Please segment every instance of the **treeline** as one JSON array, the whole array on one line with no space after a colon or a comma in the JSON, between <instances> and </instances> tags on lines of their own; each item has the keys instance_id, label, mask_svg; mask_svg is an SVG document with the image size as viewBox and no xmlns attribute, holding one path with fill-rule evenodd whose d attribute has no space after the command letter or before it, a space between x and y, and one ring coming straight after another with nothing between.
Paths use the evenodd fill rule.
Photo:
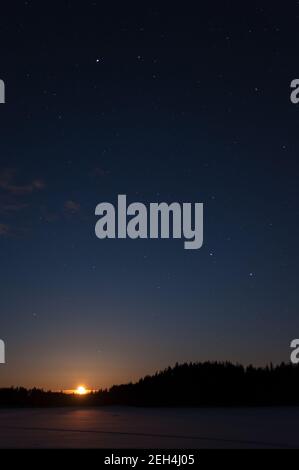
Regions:
<instances>
[{"instance_id":1,"label":"treeline","mask_svg":"<svg viewBox=\"0 0 299 470\"><path fill-rule=\"evenodd\" d=\"M144 377L137 382L114 386L107 390L101 390L82 396L46 391L38 389L12 388L0 389L0 406L91 406L114 405L151 406L238 406L299 405L299 366L285 363L275 366L270 365L263 368L257 368L252 366L244 367L238 364L213 362L177 364L153 375Z\"/></svg>"}]
</instances>

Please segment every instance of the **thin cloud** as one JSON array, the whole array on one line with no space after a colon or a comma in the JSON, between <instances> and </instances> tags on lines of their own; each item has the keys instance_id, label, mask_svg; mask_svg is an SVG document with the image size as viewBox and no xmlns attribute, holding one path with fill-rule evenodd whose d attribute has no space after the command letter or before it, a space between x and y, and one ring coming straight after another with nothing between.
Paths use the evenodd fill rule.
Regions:
<instances>
[{"instance_id":1,"label":"thin cloud","mask_svg":"<svg viewBox=\"0 0 299 470\"><path fill-rule=\"evenodd\" d=\"M0 211L1 213L8 212L16 212L26 208L27 206L28 208L28 204L22 203L12 202L14 203L0 203Z\"/></svg>"},{"instance_id":2,"label":"thin cloud","mask_svg":"<svg viewBox=\"0 0 299 470\"><path fill-rule=\"evenodd\" d=\"M16 183L16 171L13 169L4 169L0 174L0 188L5 191L13 195L20 195L29 194L37 190L41 190L45 188L45 183L40 179L35 179L28 183L20 185Z\"/></svg>"},{"instance_id":3,"label":"thin cloud","mask_svg":"<svg viewBox=\"0 0 299 470\"><path fill-rule=\"evenodd\" d=\"M104 176L109 175L110 171L108 170L106 170L102 168L98 167L99 168L95 168L94 175L95 173L95 176L103 177Z\"/></svg>"},{"instance_id":4,"label":"thin cloud","mask_svg":"<svg viewBox=\"0 0 299 470\"><path fill-rule=\"evenodd\" d=\"M10 233L10 227L6 224L0 223L0 236L8 236Z\"/></svg>"},{"instance_id":5,"label":"thin cloud","mask_svg":"<svg viewBox=\"0 0 299 470\"><path fill-rule=\"evenodd\" d=\"M64 204L64 208L65 212L69 213L70 214L75 214L79 212L80 212L81 206L80 204L72 200L66 200Z\"/></svg>"}]
</instances>

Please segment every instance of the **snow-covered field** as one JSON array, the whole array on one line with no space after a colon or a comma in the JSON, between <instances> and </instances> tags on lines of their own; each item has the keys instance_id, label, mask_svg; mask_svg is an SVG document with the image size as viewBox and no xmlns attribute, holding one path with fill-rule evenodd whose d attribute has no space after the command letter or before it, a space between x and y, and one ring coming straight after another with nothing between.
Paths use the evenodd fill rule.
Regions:
<instances>
[{"instance_id":1,"label":"snow-covered field","mask_svg":"<svg viewBox=\"0 0 299 470\"><path fill-rule=\"evenodd\" d=\"M299 447L299 408L209 408L205 409L195 408L182 408L178 409L152 408L107 407L94 409L63 408L45 409L0 409L0 447L42 448L46 447L57 448L91 448L100 447L107 448L135 447L151 448L216 448Z\"/></svg>"}]
</instances>

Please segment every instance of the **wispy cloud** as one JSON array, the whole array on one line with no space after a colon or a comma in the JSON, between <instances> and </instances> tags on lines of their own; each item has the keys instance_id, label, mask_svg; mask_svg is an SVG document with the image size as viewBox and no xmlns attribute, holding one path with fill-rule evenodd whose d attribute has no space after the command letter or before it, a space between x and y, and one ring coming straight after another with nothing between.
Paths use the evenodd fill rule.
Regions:
<instances>
[{"instance_id":1,"label":"wispy cloud","mask_svg":"<svg viewBox=\"0 0 299 470\"><path fill-rule=\"evenodd\" d=\"M102 177L106 176L110 174L110 171L105 169L101 167L96 167L92 172L91 174L96 177Z\"/></svg>"},{"instance_id":2,"label":"wispy cloud","mask_svg":"<svg viewBox=\"0 0 299 470\"><path fill-rule=\"evenodd\" d=\"M5 169L0 172L0 187L3 191L7 192L12 195L20 195L29 194L36 190L41 190L45 188L45 183L40 179L34 179L28 183L24 184L18 184L16 181L16 171L13 169Z\"/></svg>"},{"instance_id":3,"label":"wispy cloud","mask_svg":"<svg viewBox=\"0 0 299 470\"><path fill-rule=\"evenodd\" d=\"M1 218L4 219L0 224L0 237L13 237L23 236L27 229L19 225L23 223L23 219L19 217L19 212L30 206L31 202L27 200L30 195L45 188L45 184L43 180L38 178L20 178L19 172L15 169L11 168L2 168L0 171L0 210ZM9 224L5 222L7 218Z\"/></svg>"},{"instance_id":4,"label":"wispy cloud","mask_svg":"<svg viewBox=\"0 0 299 470\"><path fill-rule=\"evenodd\" d=\"M10 229L9 225L1 223L0 224L0 236L8 236L10 233Z\"/></svg>"},{"instance_id":5,"label":"wispy cloud","mask_svg":"<svg viewBox=\"0 0 299 470\"><path fill-rule=\"evenodd\" d=\"M75 214L79 212L80 212L81 206L79 203L72 200L66 200L64 204L64 208L65 212L71 214Z\"/></svg>"},{"instance_id":6,"label":"wispy cloud","mask_svg":"<svg viewBox=\"0 0 299 470\"><path fill-rule=\"evenodd\" d=\"M16 212L26 208L27 206L28 208L28 204L24 203L12 202L0 202L0 212L3 213Z\"/></svg>"}]
</instances>

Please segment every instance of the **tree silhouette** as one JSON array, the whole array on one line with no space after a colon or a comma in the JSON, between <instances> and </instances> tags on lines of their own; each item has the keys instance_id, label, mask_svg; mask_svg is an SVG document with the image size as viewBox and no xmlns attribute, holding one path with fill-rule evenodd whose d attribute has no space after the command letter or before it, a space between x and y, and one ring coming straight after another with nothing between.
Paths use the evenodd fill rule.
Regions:
<instances>
[{"instance_id":1,"label":"tree silhouette","mask_svg":"<svg viewBox=\"0 0 299 470\"><path fill-rule=\"evenodd\" d=\"M276 366L271 365L261 368L251 366L246 367L228 362L199 362L179 364L156 373L154 375L141 378L138 382L112 386L110 389L101 390L80 397L59 392L46 391L34 388L29 390L21 387L0 388L0 406L5 407L34 406L90 406L113 405L154 406L237 406L282 405L299 405L299 365L281 363Z\"/></svg>"}]
</instances>

